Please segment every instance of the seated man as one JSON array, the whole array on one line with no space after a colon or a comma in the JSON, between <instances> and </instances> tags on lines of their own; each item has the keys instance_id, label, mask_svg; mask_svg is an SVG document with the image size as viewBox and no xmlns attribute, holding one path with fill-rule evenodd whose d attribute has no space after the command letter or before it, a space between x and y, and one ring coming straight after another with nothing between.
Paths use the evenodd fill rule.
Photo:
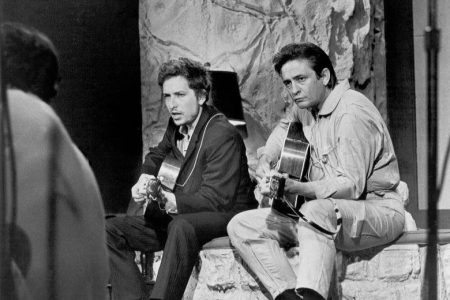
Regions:
<instances>
[{"instance_id":1,"label":"seated man","mask_svg":"<svg viewBox=\"0 0 450 300\"><path fill-rule=\"evenodd\" d=\"M161 203L149 202L145 216L126 216L107 219L107 241L110 252L111 278L113 296L115 300L134 299L141 299L144 291L143 282L134 260L133 250L146 252L164 250L163 257L152 293L151 299L161 299L172 300L181 299L202 245L214 238L226 235L226 227L229 221L237 212L256 207L257 203L252 196L252 187L248 172L248 168L244 143L238 132L228 121L225 116L206 104L210 88L210 83L207 72L200 63L181 58L163 63L159 72L158 83L162 88L163 100L171 116L164 136L161 142L146 155L142 170L142 175L132 189L132 197L137 201L144 201L148 198L146 188L149 183L154 182L163 161L169 157L181 166L173 193L162 190L163 211L158 207Z\"/></svg>"},{"instance_id":2,"label":"seated man","mask_svg":"<svg viewBox=\"0 0 450 300\"><path fill-rule=\"evenodd\" d=\"M300 121L303 125L304 134L312 147L307 182L302 182L286 178L285 192L306 197L311 200L304 203L296 217L291 218L272 208L266 208L244 212L234 217L228 226L228 231L231 241L245 261L275 299L327 299L337 249L348 251L358 250L388 243L401 235L404 225L404 210L400 195L395 191L399 181L399 171L391 139L385 123L374 105L362 94L351 89L347 80L338 84L332 64L325 52L314 44L288 44L274 56L273 63L295 105L289 115L274 130L267 141L264 152L258 161L257 174L262 193L267 193L270 170L280 155L289 122ZM298 278L290 265L282 249L296 244L299 248Z\"/></svg>"},{"instance_id":3,"label":"seated man","mask_svg":"<svg viewBox=\"0 0 450 300\"><path fill-rule=\"evenodd\" d=\"M12 133L13 148L6 147L7 157L5 161L7 180L10 184L7 189L6 206L7 223L11 230L11 254L15 284L3 287L14 289L6 299L74 299L106 299L109 273L104 225L104 212L99 190L95 177L87 161L72 141L61 121L47 103L56 95L59 79L59 67L58 58L53 43L44 35L36 30L20 24L5 23L1 25L1 53L4 66L3 73L6 86ZM4 113L0 119L6 125ZM16 188L16 197L13 196Z\"/></svg>"}]
</instances>

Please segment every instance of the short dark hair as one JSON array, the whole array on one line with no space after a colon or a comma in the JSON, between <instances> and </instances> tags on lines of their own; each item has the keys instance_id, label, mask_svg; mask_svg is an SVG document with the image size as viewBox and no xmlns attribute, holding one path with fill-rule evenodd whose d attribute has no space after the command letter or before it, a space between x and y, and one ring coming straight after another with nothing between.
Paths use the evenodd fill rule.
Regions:
<instances>
[{"instance_id":1,"label":"short dark hair","mask_svg":"<svg viewBox=\"0 0 450 300\"><path fill-rule=\"evenodd\" d=\"M18 23L3 23L0 28L0 32L2 47L2 58L5 68L3 73L6 85L11 87L20 89L26 92L31 92L47 102L56 95L57 91L55 85L59 80L59 65L57 52L53 44L47 36L35 29Z\"/></svg>"},{"instance_id":2,"label":"short dark hair","mask_svg":"<svg viewBox=\"0 0 450 300\"><path fill-rule=\"evenodd\" d=\"M285 46L274 56L273 61L274 68L279 75L281 75L281 69L286 62L290 61L300 59L308 60L310 64L312 69L314 70L318 77L321 77L322 70L326 68L330 71L330 80L327 86L332 89L337 83L337 79L335 71L329 57L321 48L316 45L312 43L293 43Z\"/></svg>"},{"instance_id":3,"label":"short dark hair","mask_svg":"<svg viewBox=\"0 0 450 300\"><path fill-rule=\"evenodd\" d=\"M196 61L186 58L182 57L181 58L169 60L161 65L158 76L158 83L161 88L164 82L168 79L173 77L180 76L184 77L187 81L190 88L193 89L197 97L203 94L206 98L205 104L208 99L211 86L211 82L209 73L204 66L200 63Z\"/></svg>"}]
</instances>

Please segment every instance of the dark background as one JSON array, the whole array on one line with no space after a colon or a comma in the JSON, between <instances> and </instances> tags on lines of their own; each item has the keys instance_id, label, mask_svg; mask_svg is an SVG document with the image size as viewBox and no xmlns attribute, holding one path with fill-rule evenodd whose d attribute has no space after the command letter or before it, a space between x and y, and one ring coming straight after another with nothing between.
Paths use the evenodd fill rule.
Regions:
<instances>
[{"instance_id":1,"label":"dark background","mask_svg":"<svg viewBox=\"0 0 450 300\"><path fill-rule=\"evenodd\" d=\"M16 0L12 1L2 1L4 20L19 22L32 26L48 35L59 51L62 80L58 96L53 100L52 105L62 120L73 140L89 160L98 181L106 211L110 213L125 212L130 198L130 189L139 176L142 152L140 82L140 57L138 21L138 1L110 0L79 0L75 1L63 0Z\"/></svg>"},{"instance_id":2,"label":"dark background","mask_svg":"<svg viewBox=\"0 0 450 300\"><path fill-rule=\"evenodd\" d=\"M417 162L416 119L414 61L413 1L394 1L384 0L385 26L387 86L389 127L399 163L401 179L408 184L410 200L407 210L412 214L419 228L427 228L427 209L419 209L417 172L426 172L426 170L417 170ZM438 210L439 219L437 223L439 228L450 228L450 210ZM428 80L425 78L419 78L416 80Z\"/></svg>"},{"instance_id":3,"label":"dark background","mask_svg":"<svg viewBox=\"0 0 450 300\"><path fill-rule=\"evenodd\" d=\"M66 126L74 141L89 159L99 183L106 209L108 213L125 212L130 198L130 189L137 179L142 158L141 114L140 95L139 38L138 21L139 1L127 0L7 0L2 2L5 20L17 21L33 26L47 34L54 42L60 53L61 72L63 79L59 94L52 104ZM401 178L408 183L410 191L410 204L408 208L421 228L426 228L426 210L419 210L417 195L417 167L415 125L414 65L412 1L390 1L384 0L385 24L387 87L389 127L399 161ZM450 211L440 211L439 228L448 228L450 222L448 218Z\"/></svg>"}]
</instances>

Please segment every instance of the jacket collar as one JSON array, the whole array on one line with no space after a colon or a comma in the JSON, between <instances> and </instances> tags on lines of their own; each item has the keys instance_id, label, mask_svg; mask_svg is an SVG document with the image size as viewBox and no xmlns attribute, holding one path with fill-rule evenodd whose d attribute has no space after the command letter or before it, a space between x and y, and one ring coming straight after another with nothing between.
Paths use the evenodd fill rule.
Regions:
<instances>
[{"instance_id":1,"label":"jacket collar","mask_svg":"<svg viewBox=\"0 0 450 300\"><path fill-rule=\"evenodd\" d=\"M214 115L218 113L218 111L214 108L210 106L206 105L204 105L203 110L190 140L190 141L185 157L185 161L187 161L191 155L196 151L193 151L197 148L196 145L204 128L209 120Z\"/></svg>"},{"instance_id":2,"label":"jacket collar","mask_svg":"<svg viewBox=\"0 0 450 300\"><path fill-rule=\"evenodd\" d=\"M335 86L334 88L328 96L323 104L323 105L318 114L319 116L323 116L331 114L335 109L340 101L344 93L349 89L350 89L350 85L347 79L346 79Z\"/></svg>"}]
</instances>

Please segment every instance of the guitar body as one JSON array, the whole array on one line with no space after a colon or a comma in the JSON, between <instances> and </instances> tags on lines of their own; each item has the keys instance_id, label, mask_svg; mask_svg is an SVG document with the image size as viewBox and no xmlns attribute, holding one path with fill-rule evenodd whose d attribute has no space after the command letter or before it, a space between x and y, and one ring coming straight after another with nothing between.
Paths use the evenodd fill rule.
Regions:
<instances>
[{"instance_id":1,"label":"guitar body","mask_svg":"<svg viewBox=\"0 0 450 300\"><path fill-rule=\"evenodd\" d=\"M277 172L283 174L287 174L290 179L301 181L305 180L306 175L310 158L310 146L303 132L302 124L299 122L291 122L289 125L288 131L277 166ZM298 219L298 212L301 206L305 201L304 197L295 195L284 194L284 188L285 178L278 176L272 176L270 184L270 196L272 199L272 208L283 214L295 219Z\"/></svg>"},{"instance_id":2,"label":"guitar body","mask_svg":"<svg viewBox=\"0 0 450 300\"><path fill-rule=\"evenodd\" d=\"M181 166L179 161L171 157L167 156L161 165L157 178L153 183L149 182L147 195L153 194L157 200L148 200L145 210L144 215L147 224L153 227L165 228L172 219L172 218L164 209L165 204L162 200L161 190L172 192L174 190ZM149 189L151 185L151 192Z\"/></svg>"},{"instance_id":3,"label":"guitar body","mask_svg":"<svg viewBox=\"0 0 450 300\"><path fill-rule=\"evenodd\" d=\"M278 164L277 171L280 173L284 173L289 174L289 177L299 180L302 180L305 174L308 167L309 158L310 150L310 146L306 138L303 133L302 124L299 122L291 122L289 125L288 132L283 146Z\"/></svg>"},{"instance_id":4,"label":"guitar body","mask_svg":"<svg viewBox=\"0 0 450 300\"><path fill-rule=\"evenodd\" d=\"M173 192L180 170L180 165L179 161L174 158L170 157L166 157L166 158L161 165L157 178L160 182L162 186L163 189Z\"/></svg>"}]
</instances>

